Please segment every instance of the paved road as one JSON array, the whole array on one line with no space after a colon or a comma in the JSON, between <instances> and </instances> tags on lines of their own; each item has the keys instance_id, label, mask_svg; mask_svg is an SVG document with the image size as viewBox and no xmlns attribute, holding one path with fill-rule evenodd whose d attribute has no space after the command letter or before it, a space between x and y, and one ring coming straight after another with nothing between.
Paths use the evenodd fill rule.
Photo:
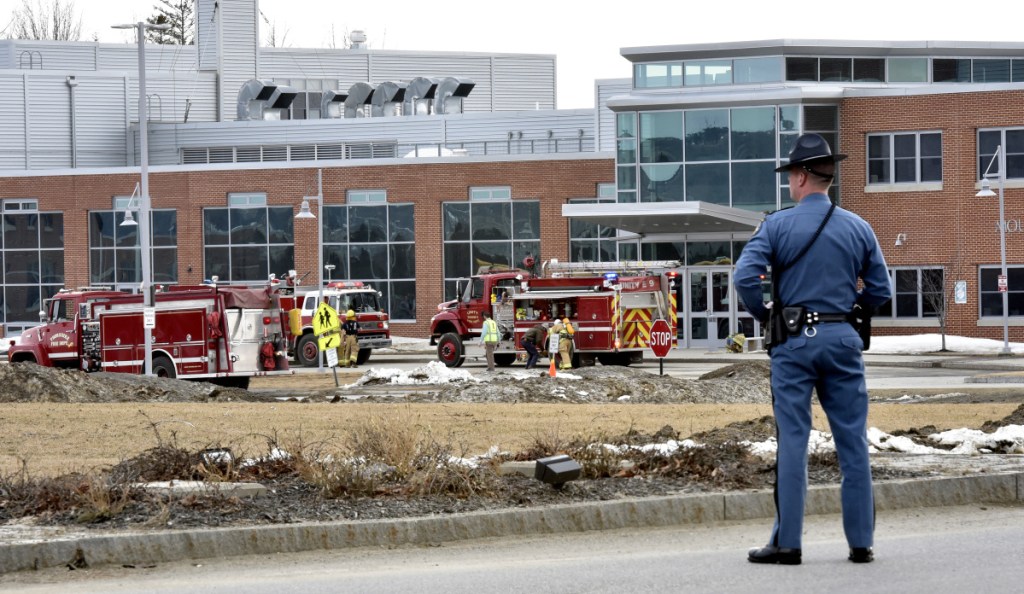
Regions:
<instances>
[{"instance_id":1,"label":"paved road","mask_svg":"<svg viewBox=\"0 0 1024 594\"><path fill-rule=\"evenodd\" d=\"M1024 505L908 509L879 513L875 563L866 566L848 563L838 515L809 516L806 526L804 564L799 567L758 566L745 562L745 548L762 544L770 528L766 520L639 530L479 540L426 548L362 549L172 563L150 568L56 569L0 577L0 591L47 593L110 593L133 592L306 594L313 592L445 593L462 592L601 593L706 591L723 592L947 592L1019 592L1024 570L1020 555L1020 537L1024 524Z\"/></svg>"},{"instance_id":2,"label":"paved road","mask_svg":"<svg viewBox=\"0 0 1024 594\"><path fill-rule=\"evenodd\" d=\"M969 388L973 390L1019 388L1024 389L1024 358L966 357L909 355L875 355L867 358L866 373L868 389L944 389ZM695 379L706 373L734 363L746 361L768 361L767 356L762 353L735 355L722 352L710 352L699 349L673 351L663 364L664 373L675 377ZM368 365L372 367L391 367L408 371L422 366L437 359L431 351L389 354L374 354ZM473 374L482 373L487 367L482 360L468 359L460 369ZM656 359L650 358L632 368L659 375L661 367ZM978 379L1000 374L1013 376L1017 374L1007 372L1014 369L1020 369L1019 377L1000 377L1000 381L991 383L973 383ZM317 369L299 368L298 373L316 373ZM522 369L518 364L511 369ZM951 367L941 367L937 365L951 365Z\"/></svg>"}]
</instances>

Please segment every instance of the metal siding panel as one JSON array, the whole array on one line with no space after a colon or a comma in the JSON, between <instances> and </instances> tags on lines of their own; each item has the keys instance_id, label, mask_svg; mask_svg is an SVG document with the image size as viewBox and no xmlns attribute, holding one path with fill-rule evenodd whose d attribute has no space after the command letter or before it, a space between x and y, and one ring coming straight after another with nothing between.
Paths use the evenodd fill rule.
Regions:
<instances>
[{"instance_id":1,"label":"metal siding panel","mask_svg":"<svg viewBox=\"0 0 1024 594\"><path fill-rule=\"evenodd\" d=\"M495 88L494 111L541 109L555 109L555 59L547 57L515 57L495 56L494 61L494 84Z\"/></svg>"},{"instance_id":2,"label":"metal siding panel","mask_svg":"<svg viewBox=\"0 0 1024 594\"><path fill-rule=\"evenodd\" d=\"M172 70L190 72L195 72L197 59L197 51L194 45L185 46L173 45L149 44L145 45L147 69L148 73ZM137 76L138 68L138 49L136 43L118 45L101 44L98 48L98 70L112 70L129 72Z\"/></svg>"},{"instance_id":3,"label":"metal siding panel","mask_svg":"<svg viewBox=\"0 0 1024 594\"><path fill-rule=\"evenodd\" d=\"M200 66L201 70L215 70L218 60L218 50L216 42L216 23L214 16L216 2L196 2L196 46L199 50Z\"/></svg>"},{"instance_id":4,"label":"metal siding panel","mask_svg":"<svg viewBox=\"0 0 1024 594\"><path fill-rule=\"evenodd\" d=\"M353 82L366 82L368 78L368 54L361 52L356 53L349 50L339 50L304 48L300 49L269 48L260 48L260 57L259 70L261 78L339 79L346 90Z\"/></svg>"},{"instance_id":5,"label":"metal siding panel","mask_svg":"<svg viewBox=\"0 0 1024 594\"><path fill-rule=\"evenodd\" d=\"M32 169L71 167L70 93L64 76L57 77L47 76L31 76L28 78L31 164Z\"/></svg>"},{"instance_id":6,"label":"metal siding panel","mask_svg":"<svg viewBox=\"0 0 1024 594\"><path fill-rule=\"evenodd\" d=\"M616 151L616 130L615 113L607 107L607 100L615 95L628 94L632 91L632 79L604 79L595 82L597 97L597 115L598 119L597 142L599 151Z\"/></svg>"},{"instance_id":7,"label":"metal siding panel","mask_svg":"<svg viewBox=\"0 0 1024 594\"><path fill-rule=\"evenodd\" d=\"M83 42L66 42L23 40L15 41L15 47L13 51L14 61L14 67L28 69L28 63L29 57L33 57L37 60L34 69L62 70L71 71L81 70L92 71L96 69L95 43ZM38 64L38 59L42 59L42 69Z\"/></svg>"},{"instance_id":8,"label":"metal siding panel","mask_svg":"<svg viewBox=\"0 0 1024 594\"><path fill-rule=\"evenodd\" d=\"M77 167L98 167L125 166L127 162L126 138L122 123L125 117L126 99L123 90L123 78L110 78L88 77L79 79L79 84L75 89L77 162ZM119 125L111 125L115 121Z\"/></svg>"},{"instance_id":9,"label":"metal siding panel","mask_svg":"<svg viewBox=\"0 0 1024 594\"><path fill-rule=\"evenodd\" d=\"M238 93L245 82L257 76L257 62L256 58L258 42L256 35L256 21L257 17L256 0L221 4L221 10L223 42L221 48L223 54L221 75L223 94L221 98L223 118L228 121L235 119Z\"/></svg>"},{"instance_id":10,"label":"metal siding panel","mask_svg":"<svg viewBox=\"0 0 1024 594\"><path fill-rule=\"evenodd\" d=\"M0 103L0 170L9 169L24 169L26 165L25 160L26 139L25 134L24 99L24 77L13 73L0 75L0 85L4 90L3 99Z\"/></svg>"}]
</instances>

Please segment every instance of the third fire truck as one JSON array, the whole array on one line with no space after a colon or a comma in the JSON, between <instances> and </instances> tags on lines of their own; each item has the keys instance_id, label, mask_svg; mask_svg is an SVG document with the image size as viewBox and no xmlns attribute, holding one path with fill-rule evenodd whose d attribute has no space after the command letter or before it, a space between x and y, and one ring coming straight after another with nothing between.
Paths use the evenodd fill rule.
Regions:
<instances>
[{"instance_id":1,"label":"third fire truck","mask_svg":"<svg viewBox=\"0 0 1024 594\"><path fill-rule=\"evenodd\" d=\"M642 361L643 351L649 347L650 329L656 319L666 319L674 337L677 332L676 309L674 286L679 261L637 261L590 263L560 263L554 260L544 264L540 275L514 270L485 273L472 277L459 298L440 305L431 322L431 342L437 345L438 359L450 367L461 366L467 356L483 356L479 339L484 311L489 312L500 327L501 339L495 353L495 362L500 366L510 366L523 351L520 342L526 331L537 324L568 318L575 330L573 366L592 365L597 361L605 365L626 365Z\"/></svg>"}]
</instances>

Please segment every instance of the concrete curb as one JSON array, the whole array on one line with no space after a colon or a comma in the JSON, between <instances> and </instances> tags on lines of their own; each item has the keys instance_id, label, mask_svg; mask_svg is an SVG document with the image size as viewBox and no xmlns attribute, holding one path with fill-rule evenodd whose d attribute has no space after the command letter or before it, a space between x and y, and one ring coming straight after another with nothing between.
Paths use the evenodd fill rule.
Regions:
<instances>
[{"instance_id":1,"label":"concrete curb","mask_svg":"<svg viewBox=\"0 0 1024 594\"><path fill-rule=\"evenodd\" d=\"M533 535L769 518L774 516L773 494L767 491L683 495L575 504L392 520L315 523L253 527L109 534L73 539L0 545L0 573L69 565L90 566L109 564L136 565L220 557L374 546L421 545L491 537ZM958 505L973 503L1010 503L1024 501L1024 473L883 482L875 483L876 505L880 510ZM807 514L840 513L839 486L819 486L808 490Z\"/></svg>"}]
</instances>

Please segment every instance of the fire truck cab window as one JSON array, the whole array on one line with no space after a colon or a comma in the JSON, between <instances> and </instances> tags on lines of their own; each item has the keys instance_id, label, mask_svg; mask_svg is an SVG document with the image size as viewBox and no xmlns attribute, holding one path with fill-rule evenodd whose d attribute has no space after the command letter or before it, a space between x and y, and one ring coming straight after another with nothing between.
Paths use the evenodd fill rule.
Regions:
<instances>
[{"instance_id":1,"label":"fire truck cab window","mask_svg":"<svg viewBox=\"0 0 1024 594\"><path fill-rule=\"evenodd\" d=\"M342 295L338 298L338 302L334 304L338 312L345 312L351 309L356 312L375 312L380 311L379 303L376 293L369 292Z\"/></svg>"},{"instance_id":2,"label":"fire truck cab window","mask_svg":"<svg viewBox=\"0 0 1024 594\"><path fill-rule=\"evenodd\" d=\"M69 302L64 300L54 300L51 310L50 321L54 322L61 321L67 321L69 318Z\"/></svg>"},{"instance_id":3,"label":"fire truck cab window","mask_svg":"<svg viewBox=\"0 0 1024 594\"><path fill-rule=\"evenodd\" d=\"M481 278L473 278L469 286L469 294L465 296L467 301L471 299L481 299L484 295L484 280Z\"/></svg>"}]
</instances>

